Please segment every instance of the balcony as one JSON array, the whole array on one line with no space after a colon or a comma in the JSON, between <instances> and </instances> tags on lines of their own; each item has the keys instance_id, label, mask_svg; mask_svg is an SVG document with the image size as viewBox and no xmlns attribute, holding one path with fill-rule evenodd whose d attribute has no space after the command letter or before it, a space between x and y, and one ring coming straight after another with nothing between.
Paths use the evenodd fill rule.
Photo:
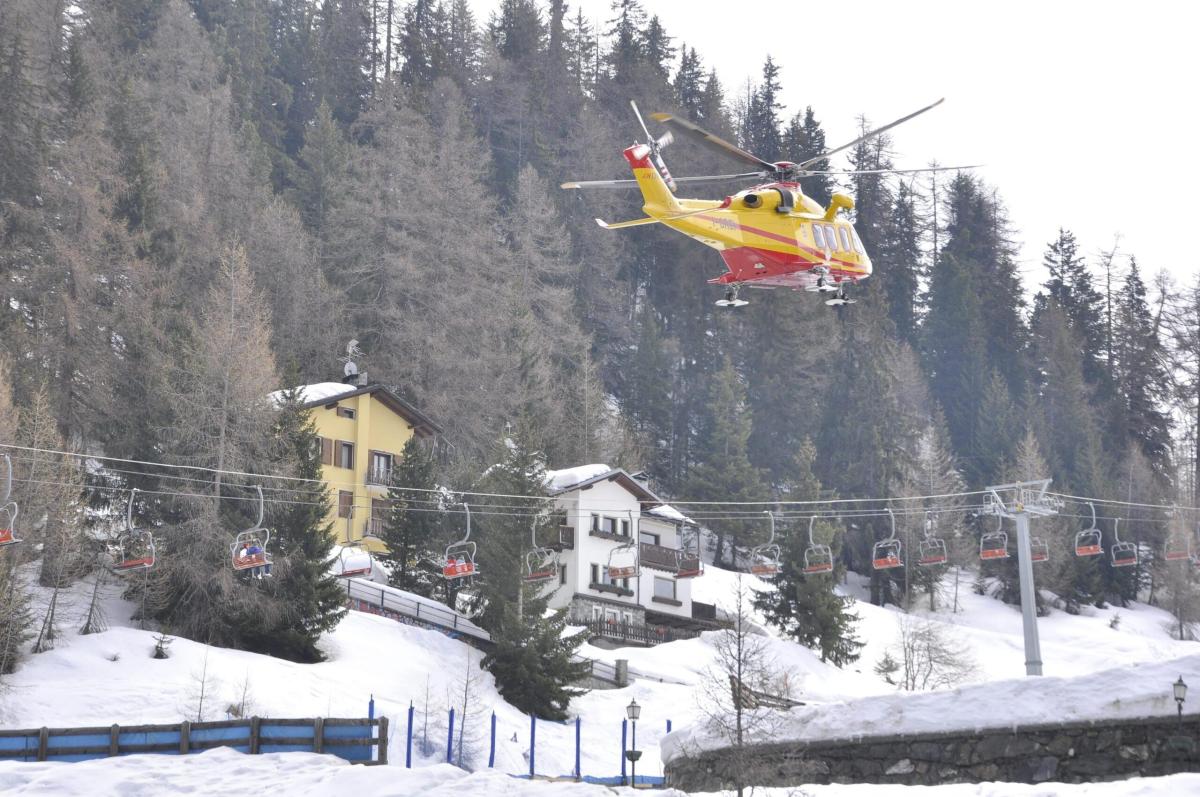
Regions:
<instances>
[{"instance_id":1,"label":"balcony","mask_svg":"<svg viewBox=\"0 0 1200 797\"><path fill-rule=\"evenodd\" d=\"M640 562L642 567L654 569L672 573L677 573L679 569L680 550L650 543L640 543Z\"/></svg>"},{"instance_id":2,"label":"balcony","mask_svg":"<svg viewBox=\"0 0 1200 797\"><path fill-rule=\"evenodd\" d=\"M392 468L372 468L367 471L364 479L366 486L389 487L392 479Z\"/></svg>"},{"instance_id":3,"label":"balcony","mask_svg":"<svg viewBox=\"0 0 1200 797\"><path fill-rule=\"evenodd\" d=\"M570 621L574 624L586 626L592 638L600 637L621 643L651 646L661 643L693 638L699 635L699 631L662 625L647 625L639 623L632 623L611 619L578 618Z\"/></svg>"}]
</instances>

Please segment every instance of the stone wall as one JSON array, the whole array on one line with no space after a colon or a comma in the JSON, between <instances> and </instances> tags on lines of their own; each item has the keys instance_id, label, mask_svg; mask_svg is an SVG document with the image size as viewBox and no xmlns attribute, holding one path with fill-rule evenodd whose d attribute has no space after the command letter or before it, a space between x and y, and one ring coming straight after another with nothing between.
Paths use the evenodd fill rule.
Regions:
<instances>
[{"instance_id":1,"label":"stone wall","mask_svg":"<svg viewBox=\"0 0 1200 797\"><path fill-rule=\"evenodd\" d=\"M1200 771L1200 717L1189 716L1180 724L1175 716L1076 723L1056 723L929 734L860 737L809 742L780 743L748 747L740 757L729 748L703 752L693 757L679 757L666 766L667 784L686 791L715 791L736 785L793 786L804 784L857 783L933 784L992 781L1038 783L1047 781L1075 783Z\"/></svg>"}]
</instances>

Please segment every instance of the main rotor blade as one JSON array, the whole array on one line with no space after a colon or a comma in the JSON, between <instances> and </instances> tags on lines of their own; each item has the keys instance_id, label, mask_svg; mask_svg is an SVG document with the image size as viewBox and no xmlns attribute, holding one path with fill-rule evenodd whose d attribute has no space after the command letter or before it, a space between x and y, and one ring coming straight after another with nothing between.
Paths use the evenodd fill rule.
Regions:
<instances>
[{"instance_id":1,"label":"main rotor blade","mask_svg":"<svg viewBox=\"0 0 1200 797\"><path fill-rule=\"evenodd\" d=\"M646 136L647 143L654 142L654 138L650 133L645 123L638 107L634 100L630 100L630 104Z\"/></svg>"},{"instance_id":2,"label":"main rotor blade","mask_svg":"<svg viewBox=\"0 0 1200 797\"><path fill-rule=\"evenodd\" d=\"M666 113L652 113L651 118L670 127L672 127L703 144L714 148L728 155L738 159L761 167L771 172L776 172L775 164L764 160L717 136L708 132L691 122Z\"/></svg>"},{"instance_id":3,"label":"main rotor blade","mask_svg":"<svg viewBox=\"0 0 1200 797\"><path fill-rule=\"evenodd\" d=\"M637 186L637 181L630 179L622 179L618 180L578 181L564 182L559 186L563 189L604 188L631 188ZM745 173L721 175L695 176L675 178L675 183L691 183L714 182L754 178L762 178L768 176L761 172L749 172Z\"/></svg>"},{"instance_id":4,"label":"main rotor blade","mask_svg":"<svg viewBox=\"0 0 1200 797\"><path fill-rule=\"evenodd\" d=\"M565 182L560 184L560 188L569 190L571 189L594 188L629 188L637 186L637 181L632 179L622 179L618 180L576 181Z\"/></svg>"},{"instance_id":5,"label":"main rotor blade","mask_svg":"<svg viewBox=\"0 0 1200 797\"><path fill-rule=\"evenodd\" d=\"M868 132L853 141L797 164L797 168L802 168L809 164L828 159L829 157L877 136L945 102L943 97L935 102L925 107L896 120L884 126Z\"/></svg>"},{"instance_id":6,"label":"main rotor blade","mask_svg":"<svg viewBox=\"0 0 1200 797\"><path fill-rule=\"evenodd\" d=\"M981 168L982 164L947 167L930 167L907 169L883 169L861 170L803 170L802 176L815 175L831 175L835 176L861 174L900 174L947 171L955 171L976 168Z\"/></svg>"}]
</instances>

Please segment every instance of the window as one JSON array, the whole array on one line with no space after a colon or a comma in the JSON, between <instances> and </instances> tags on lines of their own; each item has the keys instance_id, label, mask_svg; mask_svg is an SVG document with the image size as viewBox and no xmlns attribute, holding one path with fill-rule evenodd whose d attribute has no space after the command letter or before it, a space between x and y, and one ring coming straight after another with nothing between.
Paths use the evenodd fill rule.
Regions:
<instances>
[{"instance_id":1,"label":"window","mask_svg":"<svg viewBox=\"0 0 1200 797\"><path fill-rule=\"evenodd\" d=\"M852 247L850 242L850 238L848 230L846 227L839 227L842 244L842 250L850 251Z\"/></svg>"},{"instance_id":2,"label":"window","mask_svg":"<svg viewBox=\"0 0 1200 797\"><path fill-rule=\"evenodd\" d=\"M367 476L368 483L386 485L391 482L391 475L393 458L390 453L375 451L371 451L369 469Z\"/></svg>"},{"instance_id":3,"label":"window","mask_svg":"<svg viewBox=\"0 0 1200 797\"><path fill-rule=\"evenodd\" d=\"M859 237L858 236L856 231L852 227L850 231L855 250L860 254L864 253L864 248Z\"/></svg>"},{"instance_id":4,"label":"window","mask_svg":"<svg viewBox=\"0 0 1200 797\"><path fill-rule=\"evenodd\" d=\"M676 600L676 582L672 579L656 576L654 579L654 597Z\"/></svg>"},{"instance_id":5,"label":"window","mask_svg":"<svg viewBox=\"0 0 1200 797\"><path fill-rule=\"evenodd\" d=\"M621 519L620 522L620 535L626 537L630 536L630 521L627 519Z\"/></svg>"},{"instance_id":6,"label":"window","mask_svg":"<svg viewBox=\"0 0 1200 797\"><path fill-rule=\"evenodd\" d=\"M618 527L616 518L593 514L591 515L592 523L592 530L598 532L609 534L617 534Z\"/></svg>"},{"instance_id":7,"label":"window","mask_svg":"<svg viewBox=\"0 0 1200 797\"><path fill-rule=\"evenodd\" d=\"M629 579L625 578L617 580L610 579L607 572L607 566L591 563L591 579L589 583L617 586L629 590Z\"/></svg>"},{"instance_id":8,"label":"window","mask_svg":"<svg viewBox=\"0 0 1200 797\"><path fill-rule=\"evenodd\" d=\"M562 563L559 567L559 579L560 585L567 585L567 565Z\"/></svg>"},{"instance_id":9,"label":"window","mask_svg":"<svg viewBox=\"0 0 1200 797\"><path fill-rule=\"evenodd\" d=\"M835 250L839 248L835 227L826 225L824 229L827 246L830 250Z\"/></svg>"},{"instance_id":10,"label":"window","mask_svg":"<svg viewBox=\"0 0 1200 797\"><path fill-rule=\"evenodd\" d=\"M351 518L353 509L353 493L348 491L338 491L338 518Z\"/></svg>"},{"instance_id":11,"label":"window","mask_svg":"<svg viewBox=\"0 0 1200 797\"><path fill-rule=\"evenodd\" d=\"M643 531L639 531L639 542L647 544L658 545L660 544L660 535Z\"/></svg>"},{"instance_id":12,"label":"window","mask_svg":"<svg viewBox=\"0 0 1200 797\"><path fill-rule=\"evenodd\" d=\"M343 417L349 419L355 419L355 409L348 407L344 407L339 405L336 409L336 413L338 417Z\"/></svg>"},{"instance_id":13,"label":"window","mask_svg":"<svg viewBox=\"0 0 1200 797\"><path fill-rule=\"evenodd\" d=\"M349 469L354 469L354 443L343 441L338 441L337 452L337 463L338 467Z\"/></svg>"},{"instance_id":14,"label":"window","mask_svg":"<svg viewBox=\"0 0 1200 797\"><path fill-rule=\"evenodd\" d=\"M602 569L598 564L592 563L590 567L590 584L597 584L602 583L600 576Z\"/></svg>"},{"instance_id":15,"label":"window","mask_svg":"<svg viewBox=\"0 0 1200 797\"><path fill-rule=\"evenodd\" d=\"M821 226L819 225L813 224L812 227L815 245L819 249L824 249L825 245Z\"/></svg>"},{"instance_id":16,"label":"window","mask_svg":"<svg viewBox=\"0 0 1200 797\"><path fill-rule=\"evenodd\" d=\"M591 526L592 530L596 531L600 531L600 515L592 513L591 516Z\"/></svg>"}]
</instances>

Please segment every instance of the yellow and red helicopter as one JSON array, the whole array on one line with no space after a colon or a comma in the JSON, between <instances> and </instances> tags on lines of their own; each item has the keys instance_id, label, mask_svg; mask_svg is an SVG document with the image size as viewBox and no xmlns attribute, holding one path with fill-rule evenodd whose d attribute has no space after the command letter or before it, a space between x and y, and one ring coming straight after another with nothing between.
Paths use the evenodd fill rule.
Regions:
<instances>
[{"instance_id":1,"label":"yellow and red helicopter","mask_svg":"<svg viewBox=\"0 0 1200 797\"><path fill-rule=\"evenodd\" d=\"M724 297L715 304L732 308L748 304L737 296L741 285L835 293L825 303L831 307L853 303L845 288L872 275L872 262L853 226L839 211L854 209L853 199L842 193L833 193L828 209L802 193L799 180L805 176L927 172L972 167L934 167L918 169L815 170L810 167L877 136L941 104L943 99L803 162L767 161L677 116L661 112L650 117L670 128L658 139L651 135L635 103L630 102L649 143L636 143L621 153L632 168L634 179L565 182L562 189L638 187L643 195L645 218L611 224L597 218L596 223L607 230L661 223L719 251L728 271L709 282L727 287ZM672 178L660 152L675 139L672 130L758 168L754 171L740 174ZM757 179L759 183L720 200L682 199L675 197L678 183Z\"/></svg>"}]
</instances>

